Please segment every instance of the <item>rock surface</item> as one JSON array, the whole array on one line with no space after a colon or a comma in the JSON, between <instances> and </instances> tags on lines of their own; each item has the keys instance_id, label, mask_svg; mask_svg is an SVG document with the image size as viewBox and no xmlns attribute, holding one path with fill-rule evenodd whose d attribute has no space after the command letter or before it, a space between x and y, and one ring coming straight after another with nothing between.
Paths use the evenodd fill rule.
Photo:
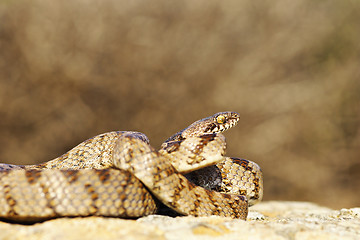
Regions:
<instances>
[{"instance_id":1,"label":"rock surface","mask_svg":"<svg viewBox=\"0 0 360 240\"><path fill-rule=\"evenodd\" d=\"M56 219L32 225L23 225L0 222L0 239L85 239L226 239L292 239L296 240L305 239L360 239L360 208L333 210L310 203L302 202L274 202L261 203L251 208L247 221L217 217L204 217L200 218L190 217L178 217L174 218L165 216L155 215L145 217L135 220L129 220L110 218L93 217L83 218L68 218Z\"/></svg>"}]
</instances>

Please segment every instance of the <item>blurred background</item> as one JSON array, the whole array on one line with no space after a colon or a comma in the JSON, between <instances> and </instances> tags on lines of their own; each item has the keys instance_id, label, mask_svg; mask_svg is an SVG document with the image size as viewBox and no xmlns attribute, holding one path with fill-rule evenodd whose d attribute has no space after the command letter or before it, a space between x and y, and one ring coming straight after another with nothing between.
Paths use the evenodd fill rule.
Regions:
<instances>
[{"instance_id":1,"label":"blurred background","mask_svg":"<svg viewBox=\"0 0 360 240\"><path fill-rule=\"evenodd\" d=\"M211 0L151 1L78 0L68 1L50 1L0 0L0 160L5 163L32 164L46 161L57 157L84 140L100 133L116 130L134 130L144 132L156 148L171 135L194 121L221 111L231 110L242 114L239 125L226 133L228 148L227 155L253 160L262 167L265 180L264 200L286 200L309 201L335 208L359 206L360 164L360 2L353 0L334 1L291 0L263 1L240 0L218 1Z\"/></svg>"}]
</instances>

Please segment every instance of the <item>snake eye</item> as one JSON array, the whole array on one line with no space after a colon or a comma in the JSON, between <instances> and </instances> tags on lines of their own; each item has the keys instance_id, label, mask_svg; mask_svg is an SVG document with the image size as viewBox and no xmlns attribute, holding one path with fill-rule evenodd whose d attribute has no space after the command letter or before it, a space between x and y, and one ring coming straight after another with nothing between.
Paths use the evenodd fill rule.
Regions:
<instances>
[{"instance_id":1,"label":"snake eye","mask_svg":"<svg viewBox=\"0 0 360 240\"><path fill-rule=\"evenodd\" d=\"M221 124L225 122L225 116L221 115L216 118L217 123Z\"/></svg>"}]
</instances>

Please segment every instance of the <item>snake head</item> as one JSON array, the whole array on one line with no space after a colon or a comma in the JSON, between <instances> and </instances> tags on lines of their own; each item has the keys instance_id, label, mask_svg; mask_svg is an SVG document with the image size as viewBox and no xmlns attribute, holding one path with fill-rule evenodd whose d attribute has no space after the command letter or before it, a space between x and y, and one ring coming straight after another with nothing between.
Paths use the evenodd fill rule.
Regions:
<instances>
[{"instance_id":1,"label":"snake head","mask_svg":"<svg viewBox=\"0 0 360 240\"><path fill-rule=\"evenodd\" d=\"M238 113L234 112L226 111L228 112L220 112L215 114L211 116L197 121L192 124L188 127L182 131L181 136L183 138L198 136L206 134L220 133L225 131L234 126L239 122L240 116Z\"/></svg>"},{"instance_id":2,"label":"snake head","mask_svg":"<svg viewBox=\"0 0 360 240\"><path fill-rule=\"evenodd\" d=\"M234 112L226 111L228 112L220 112L213 115L209 117L196 121L186 128L178 132L166 140L161 146L162 150L168 147L168 143L174 141L181 141L189 137L195 137L204 135L209 134L215 134L223 132L234 126L239 122L240 116L238 113Z\"/></svg>"}]
</instances>

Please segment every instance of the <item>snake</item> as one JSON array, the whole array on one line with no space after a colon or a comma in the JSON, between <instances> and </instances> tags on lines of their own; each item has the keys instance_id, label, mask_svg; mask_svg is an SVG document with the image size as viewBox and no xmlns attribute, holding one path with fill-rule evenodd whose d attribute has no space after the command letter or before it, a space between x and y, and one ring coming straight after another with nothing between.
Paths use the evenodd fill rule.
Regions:
<instances>
[{"instance_id":1,"label":"snake","mask_svg":"<svg viewBox=\"0 0 360 240\"><path fill-rule=\"evenodd\" d=\"M79 217L94 216L136 218L157 213L163 205L180 215L203 216L215 215L246 220L249 206L261 201L263 194L263 179L260 167L254 162L244 159L225 156L226 144L223 132L237 125L240 118L239 113L227 111L215 114L197 121L168 138L157 151L150 145L148 137L143 133L131 131L116 131L100 134L81 143L58 158L36 165L24 165L0 164L0 218L6 221L34 222L61 217Z\"/></svg>"}]
</instances>

